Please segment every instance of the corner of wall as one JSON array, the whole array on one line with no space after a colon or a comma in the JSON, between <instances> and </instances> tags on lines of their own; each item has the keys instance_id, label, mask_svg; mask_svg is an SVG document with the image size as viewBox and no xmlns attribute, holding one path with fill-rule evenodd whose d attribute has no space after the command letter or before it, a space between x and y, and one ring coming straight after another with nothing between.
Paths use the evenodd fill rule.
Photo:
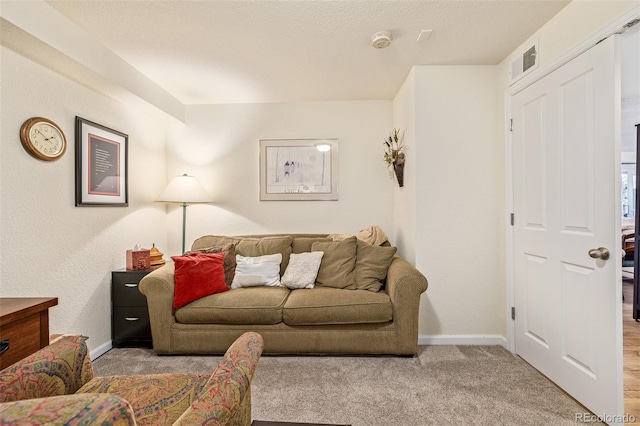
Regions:
<instances>
[{"instance_id":1,"label":"corner of wall","mask_svg":"<svg viewBox=\"0 0 640 426\"><path fill-rule=\"evenodd\" d=\"M394 237L400 255L414 265L416 261L415 248L416 236L415 232L416 226L415 195L417 182L416 177L417 154L416 144L415 101L415 65L410 71L393 100L393 127L400 129L403 133L403 143L405 147L406 160L404 174L405 185L401 188L394 184Z\"/></svg>"}]
</instances>

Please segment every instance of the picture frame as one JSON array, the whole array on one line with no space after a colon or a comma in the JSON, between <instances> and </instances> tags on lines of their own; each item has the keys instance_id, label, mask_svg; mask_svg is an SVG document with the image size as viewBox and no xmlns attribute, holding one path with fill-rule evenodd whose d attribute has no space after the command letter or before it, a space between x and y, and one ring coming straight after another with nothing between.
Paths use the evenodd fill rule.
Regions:
<instances>
[{"instance_id":1,"label":"picture frame","mask_svg":"<svg viewBox=\"0 0 640 426\"><path fill-rule=\"evenodd\" d=\"M334 138L324 139L260 139L260 201L281 201L338 200L338 140Z\"/></svg>"},{"instance_id":2,"label":"picture frame","mask_svg":"<svg viewBox=\"0 0 640 426\"><path fill-rule=\"evenodd\" d=\"M76 165L75 169L76 197L76 206L99 206L122 207L128 206L128 135L80 117L76 116L76 132L75 137L76 147Z\"/></svg>"}]
</instances>

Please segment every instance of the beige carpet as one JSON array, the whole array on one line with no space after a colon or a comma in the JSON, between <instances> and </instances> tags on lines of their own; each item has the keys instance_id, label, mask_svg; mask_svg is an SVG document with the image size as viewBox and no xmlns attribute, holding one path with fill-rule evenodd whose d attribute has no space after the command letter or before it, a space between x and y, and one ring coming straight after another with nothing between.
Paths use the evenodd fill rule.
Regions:
<instances>
[{"instance_id":1,"label":"beige carpet","mask_svg":"<svg viewBox=\"0 0 640 426\"><path fill-rule=\"evenodd\" d=\"M583 408L525 362L500 346L422 346L415 358L386 357L262 356L252 386L252 413L254 419L275 421L333 423L346 423L355 426L474 425L573 425L576 414L585 412ZM211 373L215 368L220 356L155 356L151 350L136 348L113 349L93 362L96 375L161 373L166 372L188 372Z\"/></svg>"}]
</instances>

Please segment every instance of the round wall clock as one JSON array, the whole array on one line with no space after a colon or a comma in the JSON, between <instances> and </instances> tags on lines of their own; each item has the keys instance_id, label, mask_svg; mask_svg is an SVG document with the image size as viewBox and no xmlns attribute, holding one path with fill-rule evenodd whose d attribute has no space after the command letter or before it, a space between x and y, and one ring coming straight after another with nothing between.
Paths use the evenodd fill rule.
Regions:
<instances>
[{"instance_id":1,"label":"round wall clock","mask_svg":"<svg viewBox=\"0 0 640 426\"><path fill-rule=\"evenodd\" d=\"M25 150L34 157L46 161L58 160L65 152L67 144L65 136L60 127L50 120L40 117L34 117L25 121L20 130L20 139Z\"/></svg>"}]
</instances>

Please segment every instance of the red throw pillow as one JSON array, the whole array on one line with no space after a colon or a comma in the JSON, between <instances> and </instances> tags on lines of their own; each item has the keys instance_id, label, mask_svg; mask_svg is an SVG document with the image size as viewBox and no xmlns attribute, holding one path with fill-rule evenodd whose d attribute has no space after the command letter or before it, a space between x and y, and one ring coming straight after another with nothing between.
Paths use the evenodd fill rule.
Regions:
<instances>
[{"instance_id":1,"label":"red throw pillow","mask_svg":"<svg viewBox=\"0 0 640 426\"><path fill-rule=\"evenodd\" d=\"M175 282L173 308L177 309L193 301L208 295L219 293L229 290L225 283L224 266L224 255L220 253L214 254L192 254L185 256L172 256L175 266Z\"/></svg>"}]
</instances>

